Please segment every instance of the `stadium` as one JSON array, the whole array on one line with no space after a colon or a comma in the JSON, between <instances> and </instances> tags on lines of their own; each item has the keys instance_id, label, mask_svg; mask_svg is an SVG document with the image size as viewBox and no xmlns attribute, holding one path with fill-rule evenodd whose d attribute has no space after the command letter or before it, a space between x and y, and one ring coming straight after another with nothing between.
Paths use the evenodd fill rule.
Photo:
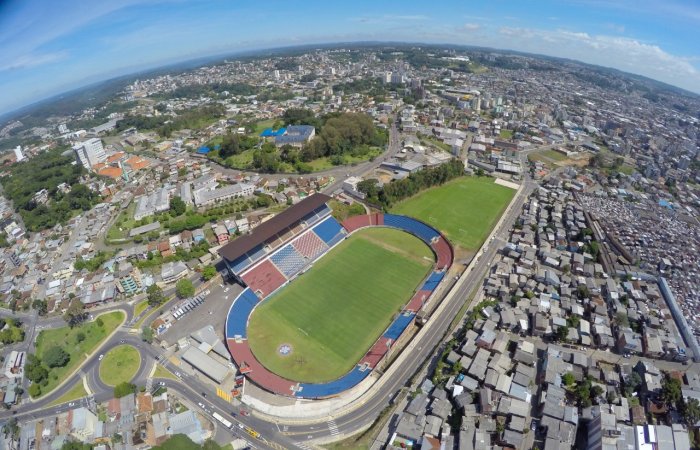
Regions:
<instances>
[{"instance_id":1,"label":"stadium","mask_svg":"<svg viewBox=\"0 0 700 450\"><path fill-rule=\"evenodd\" d=\"M420 221L406 216L379 213L351 217L341 224L332 216L326 195L314 194L255 228L250 235L234 240L219 250L230 275L245 288L231 304L226 320L225 331L227 347L240 372L256 385L272 393L299 398L315 399L336 396L360 383L378 366L392 349L404 343L420 311L428 302L453 261L453 247L440 232Z\"/></svg>"}]
</instances>

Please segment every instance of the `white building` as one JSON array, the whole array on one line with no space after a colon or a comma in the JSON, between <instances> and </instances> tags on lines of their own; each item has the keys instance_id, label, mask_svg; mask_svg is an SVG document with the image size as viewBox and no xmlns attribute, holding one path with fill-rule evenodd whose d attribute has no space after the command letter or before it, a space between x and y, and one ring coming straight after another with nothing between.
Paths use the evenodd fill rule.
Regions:
<instances>
[{"instance_id":1,"label":"white building","mask_svg":"<svg viewBox=\"0 0 700 450\"><path fill-rule=\"evenodd\" d=\"M106 160L107 156L104 150L101 140L98 138L91 138L72 147L76 155L77 160L87 169L90 170L95 165Z\"/></svg>"},{"instance_id":2,"label":"white building","mask_svg":"<svg viewBox=\"0 0 700 450\"><path fill-rule=\"evenodd\" d=\"M198 206L208 205L220 201L225 201L233 198L248 197L253 195L255 186L243 183L238 183L240 184L228 185L217 189L209 190L204 189L195 191L194 194L194 203Z\"/></svg>"},{"instance_id":3,"label":"white building","mask_svg":"<svg viewBox=\"0 0 700 450\"><path fill-rule=\"evenodd\" d=\"M189 272L188 268L184 263L180 261L164 263L161 269L161 277L163 285L173 283L186 276Z\"/></svg>"},{"instance_id":4,"label":"white building","mask_svg":"<svg viewBox=\"0 0 700 450\"><path fill-rule=\"evenodd\" d=\"M23 154L21 145L17 145L19 146L15 147L14 152L16 157L16 161L19 162L24 160L25 158Z\"/></svg>"}]
</instances>

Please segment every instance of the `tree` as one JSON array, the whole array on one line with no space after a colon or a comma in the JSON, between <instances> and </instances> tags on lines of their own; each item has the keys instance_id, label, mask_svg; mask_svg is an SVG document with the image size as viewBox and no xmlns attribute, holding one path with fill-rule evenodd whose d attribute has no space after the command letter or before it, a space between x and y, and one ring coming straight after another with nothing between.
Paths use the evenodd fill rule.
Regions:
<instances>
[{"instance_id":1,"label":"tree","mask_svg":"<svg viewBox=\"0 0 700 450\"><path fill-rule=\"evenodd\" d=\"M144 326L142 329L142 334L141 336L143 341L148 343L152 343L154 337L152 328L149 326Z\"/></svg>"},{"instance_id":2,"label":"tree","mask_svg":"<svg viewBox=\"0 0 700 450\"><path fill-rule=\"evenodd\" d=\"M153 307L160 306L165 300L164 296L163 291L160 287L155 284L150 286L146 289L148 304Z\"/></svg>"},{"instance_id":3,"label":"tree","mask_svg":"<svg viewBox=\"0 0 700 450\"><path fill-rule=\"evenodd\" d=\"M561 326L556 330L555 334L555 338L559 341L566 341L566 340L568 336L569 328L566 326Z\"/></svg>"},{"instance_id":4,"label":"tree","mask_svg":"<svg viewBox=\"0 0 700 450\"><path fill-rule=\"evenodd\" d=\"M367 179L361 181L357 184L357 188L359 192L363 193L370 199L378 199L378 188L377 186L378 180L374 179Z\"/></svg>"},{"instance_id":5,"label":"tree","mask_svg":"<svg viewBox=\"0 0 700 450\"><path fill-rule=\"evenodd\" d=\"M689 398L687 401L683 402L682 413L684 419L686 423L689 427L694 427L700 419L700 401L694 398Z\"/></svg>"},{"instance_id":6,"label":"tree","mask_svg":"<svg viewBox=\"0 0 700 450\"><path fill-rule=\"evenodd\" d=\"M61 450L92 450L93 446L92 445L87 443L83 443L76 441L69 440L69 441L64 442L63 446L62 444Z\"/></svg>"},{"instance_id":7,"label":"tree","mask_svg":"<svg viewBox=\"0 0 700 450\"><path fill-rule=\"evenodd\" d=\"M48 376L48 370L42 365L40 360L33 354L27 354L27 361L25 365L24 371L27 378L35 384L37 384L45 380Z\"/></svg>"},{"instance_id":8,"label":"tree","mask_svg":"<svg viewBox=\"0 0 700 450\"><path fill-rule=\"evenodd\" d=\"M78 343L83 342L86 338L86 337L85 333L81 332L78 332L76 335L76 340Z\"/></svg>"},{"instance_id":9,"label":"tree","mask_svg":"<svg viewBox=\"0 0 700 450\"><path fill-rule=\"evenodd\" d=\"M562 382L563 382L565 386L572 386L575 382L575 378L573 374L569 372L568 372L563 375L562 376Z\"/></svg>"},{"instance_id":10,"label":"tree","mask_svg":"<svg viewBox=\"0 0 700 450\"><path fill-rule=\"evenodd\" d=\"M174 218L175 217L179 216L185 213L186 209L186 205L182 199L178 196L174 196L170 201L169 206Z\"/></svg>"},{"instance_id":11,"label":"tree","mask_svg":"<svg viewBox=\"0 0 700 450\"><path fill-rule=\"evenodd\" d=\"M678 404L682 397L681 390L681 384L678 379L666 376L662 384L662 389L661 396L665 403L669 406L673 406Z\"/></svg>"},{"instance_id":12,"label":"tree","mask_svg":"<svg viewBox=\"0 0 700 450\"><path fill-rule=\"evenodd\" d=\"M636 372L632 372L629 377L625 381L625 392L628 396L635 392L642 384L642 380L640 375Z\"/></svg>"},{"instance_id":13,"label":"tree","mask_svg":"<svg viewBox=\"0 0 700 450\"><path fill-rule=\"evenodd\" d=\"M190 280L186 278L183 278L176 283L176 293L178 297L182 298L186 298L194 296L195 290L194 286Z\"/></svg>"},{"instance_id":14,"label":"tree","mask_svg":"<svg viewBox=\"0 0 700 450\"><path fill-rule=\"evenodd\" d=\"M37 311L37 312L40 316L44 316L47 314L48 310L48 302L45 300L39 299L35 299L32 303L32 308Z\"/></svg>"},{"instance_id":15,"label":"tree","mask_svg":"<svg viewBox=\"0 0 700 450\"><path fill-rule=\"evenodd\" d=\"M574 314L572 314L567 320L568 327L569 326L573 328L577 328L579 326L580 322L580 317Z\"/></svg>"},{"instance_id":16,"label":"tree","mask_svg":"<svg viewBox=\"0 0 700 450\"><path fill-rule=\"evenodd\" d=\"M53 368L58 367L62 367L66 365L70 359L70 355L64 350L58 346L52 346L44 352L43 361L48 367Z\"/></svg>"},{"instance_id":17,"label":"tree","mask_svg":"<svg viewBox=\"0 0 700 450\"><path fill-rule=\"evenodd\" d=\"M114 387L114 397L119 398L123 397L132 393L137 393L137 386L134 384L126 382L122 382Z\"/></svg>"},{"instance_id":18,"label":"tree","mask_svg":"<svg viewBox=\"0 0 700 450\"><path fill-rule=\"evenodd\" d=\"M63 317L70 327L72 328L80 324L84 321L87 316L85 312L83 303L77 299L73 299L70 303Z\"/></svg>"},{"instance_id":19,"label":"tree","mask_svg":"<svg viewBox=\"0 0 700 450\"><path fill-rule=\"evenodd\" d=\"M229 132L223 138L221 145L219 149L219 154L221 158L225 159L231 156L239 154L241 151L240 144L238 136Z\"/></svg>"},{"instance_id":20,"label":"tree","mask_svg":"<svg viewBox=\"0 0 700 450\"><path fill-rule=\"evenodd\" d=\"M202 271L202 278L206 281L210 280L216 276L217 275L217 271L215 267L210 265L210 266L205 267Z\"/></svg>"}]
</instances>

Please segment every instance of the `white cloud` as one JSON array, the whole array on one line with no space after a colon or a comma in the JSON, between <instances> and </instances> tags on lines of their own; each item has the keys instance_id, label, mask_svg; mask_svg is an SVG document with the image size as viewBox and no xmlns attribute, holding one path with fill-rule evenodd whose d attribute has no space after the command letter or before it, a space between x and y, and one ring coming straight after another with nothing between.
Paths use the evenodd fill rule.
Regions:
<instances>
[{"instance_id":1,"label":"white cloud","mask_svg":"<svg viewBox=\"0 0 700 450\"><path fill-rule=\"evenodd\" d=\"M700 72L690 63L695 58L673 55L663 50L657 45L626 37L601 35L591 35L587 33L564 30L544 30L524 28L503 27L498 30L500 35L512 40L508 46L513 49L576 59L586 62L615 68L639 74L696 91L700 91Z\"/></svg>"},{"instance_id":2,"label":"white cloud","mask_svg":"<svg viewBox=\"0 0 700 450\"><path fill-rule=\"evenodd\" d=\"M0 65L0 71L16 70L30 68L44 65L66 59L69 56L67 51L56 52L39 54L40 53L21 55L13 59L3 61Z\"/></svg>"},{"instance_id":3,"label":"white cloud","mask_svg":"<svg viewBox=\"0 0 700 450\"><path fill-rule=\"evenodd\" d=\"M475 23L466 23L460 28L462 31L471 32L477 31L481 29L482 28L481 24Z\"/></svg>"}]
</instances>

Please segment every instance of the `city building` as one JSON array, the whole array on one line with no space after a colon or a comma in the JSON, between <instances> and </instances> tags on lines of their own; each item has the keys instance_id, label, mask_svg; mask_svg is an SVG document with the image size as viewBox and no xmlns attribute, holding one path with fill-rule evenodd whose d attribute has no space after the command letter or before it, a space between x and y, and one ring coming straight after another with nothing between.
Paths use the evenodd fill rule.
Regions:
<instances>
[{"instance_id":1,"label":"city building","mask_svg":"<svg viewBox=\"0 0 700 450\"><path fill-rule=\"evenodd\" d=\"M97 164L105 161L107 157L103 147L102 142L99 138L92 138L73 146L73 149L76 155L76 158L86 169L91 170L92 167Z\"/></svg>"}]
</instances>

